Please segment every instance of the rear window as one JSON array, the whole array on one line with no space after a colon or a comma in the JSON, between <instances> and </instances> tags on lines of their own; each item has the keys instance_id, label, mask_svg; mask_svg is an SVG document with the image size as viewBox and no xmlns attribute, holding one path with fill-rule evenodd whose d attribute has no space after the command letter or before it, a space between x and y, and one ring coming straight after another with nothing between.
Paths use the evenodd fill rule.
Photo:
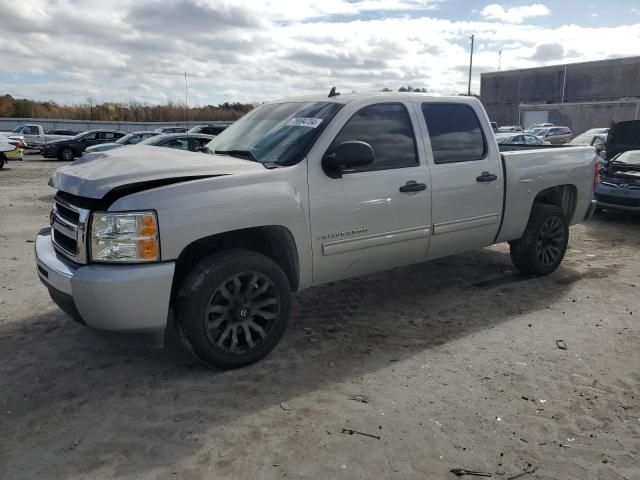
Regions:
<instances>
[{"instance_id":1,"label":"rear window","mask_svg":"<svg viewBox=\"0 0 640 480\"><path fill-rule=\"evenodd\" d=\"M423 103L422 110L428 130L435 164L441 164L479 160L485 158L487 151L487 145L478 117L472 108L467 105L459 104Z\"/></svg>"}]
</instances>

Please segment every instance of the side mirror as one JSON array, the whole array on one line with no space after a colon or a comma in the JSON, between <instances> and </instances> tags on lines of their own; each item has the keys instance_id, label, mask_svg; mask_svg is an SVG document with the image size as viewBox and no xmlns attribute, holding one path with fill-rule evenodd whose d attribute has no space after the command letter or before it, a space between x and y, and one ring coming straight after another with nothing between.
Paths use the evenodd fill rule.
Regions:
<instances>
[{"instance_id":1,"label":"side mirror","mask_svg":"<svg viewBox=\"0 0 640 480\"><path fill-rule=\"evenodd\" d=\"M325 155L322 160L322 165L323 169L328 176L332 178L341 178L343 171L373 163L375 156L373 148L368 143L360 141L347 141L338 145Z\"/></svg>"}]
</instances>

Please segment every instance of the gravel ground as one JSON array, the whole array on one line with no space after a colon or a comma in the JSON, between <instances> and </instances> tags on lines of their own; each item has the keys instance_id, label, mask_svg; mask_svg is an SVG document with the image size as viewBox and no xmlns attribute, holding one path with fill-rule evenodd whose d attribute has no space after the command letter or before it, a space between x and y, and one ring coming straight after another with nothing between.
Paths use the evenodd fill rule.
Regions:
<instances>
[{"instance_id":1,"label":"gravel ground","mask_svg":"<svg viewBox=\"0 0 640 480\"><path fill-rule=\"evenodd\" d=\"M505 245L311 289L296 296L293 321L280 346L262 362L240 370L226 372L206 370L186 354L171 335L165 350L147 351L120 346L72 322L53 305L35 273L32 241L38 229L47 225L53 190L46 185L50 173L62 164L27 155L25 162L11 162L0 174L0 479L142 478L147 479L440 479L455 478L448 470L458 467L486 472L505 480L528 470L523 479L640 479L640 359L639 348L640 217L609 212L573 229L569 252L561 269L544 279L530 279L515 274ZM565 341L567 350L556 348L559 338ZM343 428L371 435L343 433Z\"/></svg>"}]
</instances>

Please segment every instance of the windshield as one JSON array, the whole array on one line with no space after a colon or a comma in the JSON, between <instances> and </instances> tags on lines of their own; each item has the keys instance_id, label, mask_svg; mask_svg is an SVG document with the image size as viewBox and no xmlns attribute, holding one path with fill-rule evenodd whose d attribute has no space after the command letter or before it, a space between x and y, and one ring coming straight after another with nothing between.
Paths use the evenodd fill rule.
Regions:
<instances>
[{"instance_id":1,"label":"windshield","mask_svg":"<svg viewBox=\"0 0 640 480\"><path fill-rule=\"evenodd\" d=\"M612 163L625 164L627 165L640 166L640 150L636 150L634 151L630 151L620 154L613 159L612 158Z\"/></svg>"},{"instance_id":2,"label":"windshield","mask_svg":"<svg viewBox=\"0 0 640 480\"><path fill-rule=\"evenodd\" d=\"M20 133L24 127L24 126L20 125L22 126L18 126L11 131L13 133Z\"/></svg>"},{"instance_id":3,"label":"windshield","mask_svg":"<svg viewBox=\"0 0 640 480\"><path fill-rule=\"evenodd\" d=\"M569 143L574 144L584 144L589 145L593 139L594 135L588 132L579 135L569 142Z\"/></svg>"},{"instance_id":4,"label":"windshield","mask_svg":"<svg viewBox=\"0 0 640 480\"><path fill-rule=\"evenodd\" d=\"M169 138L172 134L159 134L147 138L142 140L137 144L140 145L154 145L159 141L165 138Z\"/></svg>"},{"instance_id":5,"label":"windshield","mask_svg":"<svg viewBox=\"0 0 640 480\"><path fill-rule=\"evenodd\" d=\"M89 132L85 131L83 132L81 132L71 138L71 140L77 140L81 138L87 133Z\"/></svg>"},{"instance_id":6,"label":"windshield","mask_svg":"<svg viewBox=\"0 0 640 480\"><path fill-rule=\"evenodd\" d=\"M273 163L281 165L291 165L300 161L320 133L343 104L328 102L297 102L295 103L281 103L264 105L252 111L236 122L207 144L207 148L212 152L248 158L263 163Z\"/></svg>"},{"instance_id":7,"label":"windshield","mask_svg":"<svg viewBox=\"0 0 640 480\"><path fill-rule=\"evenodd\" d=\"M137 134L133 133L129 133L131 134L128 134L115 141L115 143L120 144L128 144L133 137L137 136Z\"/></svg>"}]
</instances>

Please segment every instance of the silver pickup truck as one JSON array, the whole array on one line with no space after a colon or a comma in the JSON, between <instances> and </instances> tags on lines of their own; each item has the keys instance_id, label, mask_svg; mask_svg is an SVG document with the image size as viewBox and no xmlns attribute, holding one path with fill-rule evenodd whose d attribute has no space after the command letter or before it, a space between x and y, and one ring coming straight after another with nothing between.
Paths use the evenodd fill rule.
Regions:
<instances>
[{"instance_id":1,"label":"silver pickup truck","mask_svg":"<svg viewBox=\"0 0 640 480\"><path fill-rule=\"evenodd\" d=\"M159 341L171 316L189 349L205 364L226 368L238 367L261 359L279 343L291 314L291 293L319 284L455 254L509 241L513 263L526 274L543 275L553 272L562 261L567 245L570 225L586 220L593 212L592 195L598 169L593 147L557 148L500 153L483 106L469 97L433 97L411 93L296 98L265 104L243 117L208 144L209 153L193 153L136 145L116 150L108 157L56 170L49 183L57 190L49 228L40 231L35 242L38 275L57 304L77 320L97 330L148 334Z\"/></svg>"},{"instance_id":2,"label":"silver pickup truck","mask_svg":"<svg viewBox=\"0 0 640 480\"><path fill-rule=\"evenodd\" d=\"M75 135L66 135L54 134L45 132L42 126L37 124L23 124L18 126L13 130L9 132L0 132L0 136L13 137L19 137L23 139L25 144L28 148L39 148L44 144L52 141L71 138Z\"/></svg>"}]
</instances>

